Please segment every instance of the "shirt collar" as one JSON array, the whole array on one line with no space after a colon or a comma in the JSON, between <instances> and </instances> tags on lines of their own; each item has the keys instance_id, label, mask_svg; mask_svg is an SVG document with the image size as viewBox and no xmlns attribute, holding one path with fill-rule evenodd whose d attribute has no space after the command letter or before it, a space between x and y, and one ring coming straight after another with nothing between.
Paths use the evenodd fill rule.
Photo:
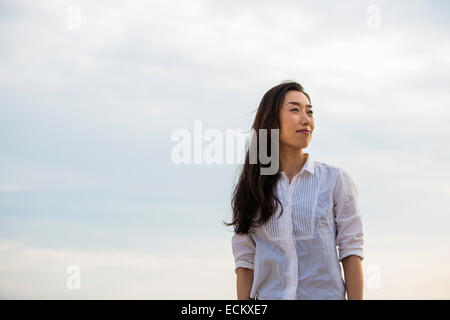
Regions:
<instances>
[{"instance_id":1,"label":"shirt collar","mask_svg":"<svg viewBox=\"0 0 450 320\"><path fill-rule=\"evenodd\" d=\"M314 174L314 161L311 157L311 155L308 151L308 157L304 166L302 169L303 170L305 170L311 173L312 174Z\"/></svg>"}]
</instances>

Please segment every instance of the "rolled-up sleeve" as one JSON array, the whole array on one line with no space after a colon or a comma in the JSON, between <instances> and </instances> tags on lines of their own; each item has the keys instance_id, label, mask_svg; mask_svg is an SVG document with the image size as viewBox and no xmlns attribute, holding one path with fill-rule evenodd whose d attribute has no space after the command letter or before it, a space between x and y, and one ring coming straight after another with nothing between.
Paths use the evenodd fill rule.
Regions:
<instances>
[{"instance_id":1,"label":"rolled-up sleeve","mask_svg":"<svg viewBox=\"0 0 450 320\"><path fill-rule=\"evenodd\" d=\"M363 235L362 218L360 212L358 201L358 192L354 182L348 173L344 170L340 169L333 196L334 204L334 211L336 227L336 246L338 247L339 261L350 255L354 255L359 256L362 260L364 259L363 250Z\"/></svg>"},{"instance_id":2,"label":"rolled-up sleeve","mask_svg":"<svg viewBox=\"0 0 450 320\"><path fill-rule=\"evenodd\" d=\"M232 251L234 256L235 264L235 274L240 266L241 267L250 269L254 270L254 259L256 246L252 235L249 233L245 235L239 235L235 233L232 239Z\"/></svg>"}]
</instances>

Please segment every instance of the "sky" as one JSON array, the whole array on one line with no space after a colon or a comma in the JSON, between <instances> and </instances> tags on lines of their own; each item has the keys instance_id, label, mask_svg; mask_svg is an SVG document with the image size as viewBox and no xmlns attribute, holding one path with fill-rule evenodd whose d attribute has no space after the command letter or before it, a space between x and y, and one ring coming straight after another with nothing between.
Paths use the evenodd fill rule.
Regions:
<instances>
[{"instance_id":1,"label":"sky","mask_svg":"<svg viewBox=\"0 0 450 320\"><path fill-rule=\"evenodd\" d=\"M258 105L266 90L286 80L299 81L311 97L316 126L310 144L306 149L316 160L346 169L357 185L364 230L364 299L450 299L450 205L450 151L447 147L450 136L450 93L450 44L449 3L445 1L272 1L129 1L0 1L0 299L236 299L236 279L231 248L232 227L224 227L222 220L231 221L231 193L240 168L238 164L175 164L170 156L176 143L171 138L174 131L182 129L194 134L194 121L201 121L204 130L250 129ZM70 265L79 267L79 287L69 287Z\"/></svg>"}]
</instances>

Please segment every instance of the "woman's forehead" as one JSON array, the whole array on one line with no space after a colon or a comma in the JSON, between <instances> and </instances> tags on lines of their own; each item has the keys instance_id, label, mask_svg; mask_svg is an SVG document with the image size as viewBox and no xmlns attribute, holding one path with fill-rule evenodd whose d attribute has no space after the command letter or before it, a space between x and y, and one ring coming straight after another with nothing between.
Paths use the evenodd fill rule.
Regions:
<instances>
[{"instance_id":1,"label":"woman's forehead","mask_svg":"<svg viewBox=\"0 0 450 320\"><path fill-rule=\"evenodd\" d=\"M294 90L289 90L291 91L286 92L283 103L285 105L287 105L291 103L295 105L305 106L310 105L310 104L309 100L303 92L298 91Z\"/></svg>"}]
</instances>

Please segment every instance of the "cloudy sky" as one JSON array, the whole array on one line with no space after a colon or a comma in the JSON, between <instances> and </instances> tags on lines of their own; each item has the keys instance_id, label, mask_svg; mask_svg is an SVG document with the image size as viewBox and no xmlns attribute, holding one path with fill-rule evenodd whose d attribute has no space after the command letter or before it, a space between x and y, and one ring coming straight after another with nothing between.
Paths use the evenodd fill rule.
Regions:
<instances>
[{"instance_id":1,"label":"cloudy sky","mask_svg":"<svg viewBox=\"0 0 450 320\"><path fill-rule=\"evenodd\" d=\"M232 227L224 227L221 221L231 219L230 196L239 168L238 164L173 164L171 134L181 128L193 133L194 121L200 120L204 130L249 129L260 100L267 90L285 80L299 81L310 95L315 109L316 128L310 145L306 150L318 161L345 168L358 186L365 239L365 299L450 299L450 170L448 141L450 137L450 45L449 2L443 1L242 1L0 1L0 298L87 299L236 299L234 264L231 248ZM81 289L68 289L68 266L79 266Z\"/></svg>"}]
</instances>

